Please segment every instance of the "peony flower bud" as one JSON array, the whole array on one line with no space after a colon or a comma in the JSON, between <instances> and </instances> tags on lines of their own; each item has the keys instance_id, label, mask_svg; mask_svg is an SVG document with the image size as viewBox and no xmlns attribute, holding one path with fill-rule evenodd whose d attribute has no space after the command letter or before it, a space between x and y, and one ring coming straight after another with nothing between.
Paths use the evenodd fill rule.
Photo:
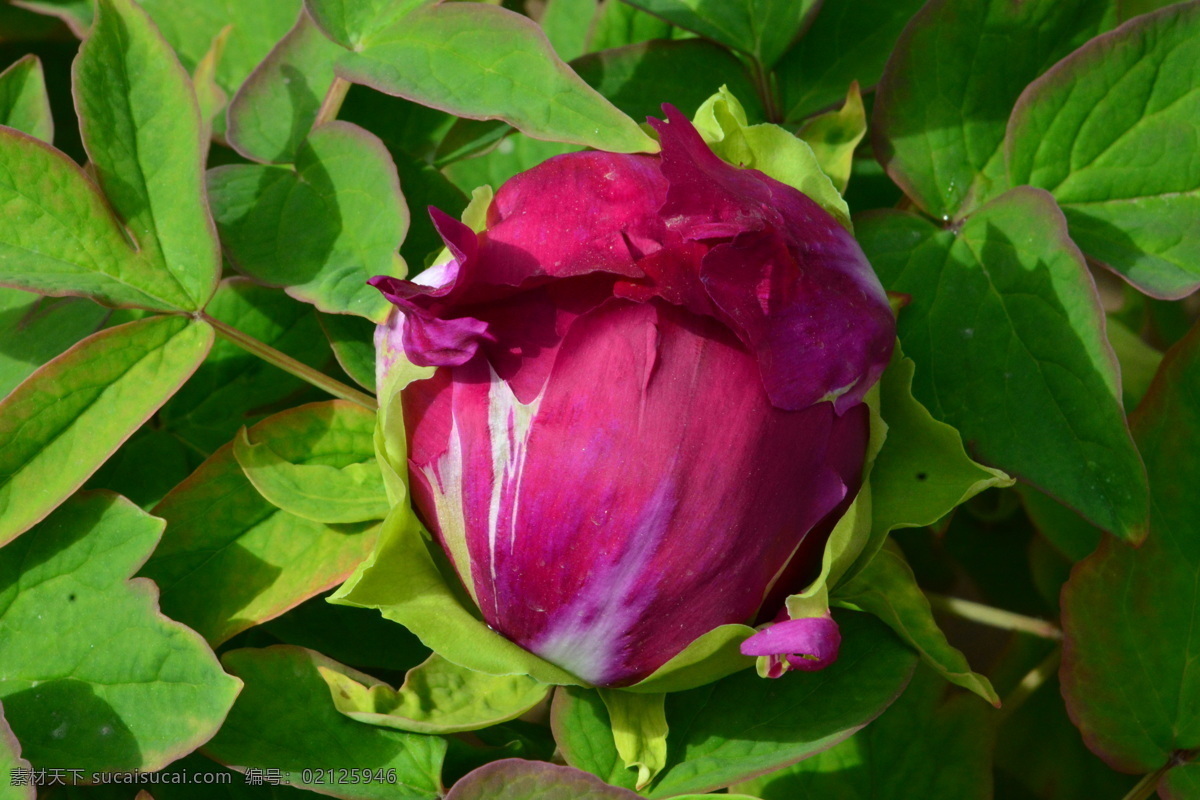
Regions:
<instances>
[{"instance_id":1,"label":"peony flower bud","mask_svg":"<svg viewBox=\"0 0 1200 800\"><path fill-rule=\"evenodd\" d=\"M804 194L755 170L733 167L715 156L686 118L668 105L665 121L651 120L663 144L660 156L584 152L558 156L506 182L494 196L481 234L435 210L430 211L452 257L412 282L383 277L372 281L398 308L380 334L416 364L438 368L402 391L414 507L436 536L488 624L514 642L598 686L624 686L644 678L703 634L722 624L771 621L788 595L816 577L827 535L859 489L870 418L862 398L886 367L894 340L894 321L883 290L855 241L832 216ZM838 632L831 618L800 625L791 620L750 639L753 655L775 655L775 666L829 662L836 654Z\"/></svg>"}]
</instances>

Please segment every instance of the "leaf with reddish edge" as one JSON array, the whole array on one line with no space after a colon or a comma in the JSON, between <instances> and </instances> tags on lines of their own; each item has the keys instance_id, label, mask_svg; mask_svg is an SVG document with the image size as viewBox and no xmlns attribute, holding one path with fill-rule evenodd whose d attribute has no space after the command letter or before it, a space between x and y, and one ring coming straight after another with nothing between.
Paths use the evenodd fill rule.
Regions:
<instances>
[{"instance_id":1,"label":"leaf with reddish edge","mask_svg":"<svg viewBox=\"0 0 1200 800\"><path fill-rule=\"evenodd\" d=\"M0 583L5 587L0 608L0 692L8 722L21 741L25 757L40 767L72 768L95 771L160 769L208 740L220 726L240 689L240 681L223 673L213 653L197 634L159 612L156 587L149 580L129 578L158 542L164 525L121 497L107 492L80 492L27 535L0 551Z\"/></svg>"},{"instance_id":2,"label":"leaf with reddish edge","mask_svg":"<svg viewBox=\"0 0 1200 800\"><path fill-rule=\"evenodd\" d=\"M366 46L374 36L398 18L419 7L433 4L434 0L306 0L307 11L330 39L348 49L359 50Z\"/></svg>"},{"instance_id":3,"label":"leaf with reddish edge","mask_svg":"<svg viewBox=\"0 0 1200 800\"><path fill-rule=\"evenodd\" d=\"M958 218L1008 188L1002 148L1009 111L1026 85L1062 57L1116 21L1113 0L933 0L912 18L897 42L878 88L871 127L874 152L891 176L920 208L936 218Z\"/></svg>"},{"instance_id":4,"label":"leaf with reddish edge","mask_svg":"<svg viewBox=\"0 0 1200 800\"><path fill-rule=\"evenodd\" d=\"M580 798L591 800L635 800L639 795L627 789L608 785L589 773L570 767L541 762L532 762L519 759L505 759L480 767L456 782L445 800L576 800Z\"/></svg>"},{"instance_id":5,"label":"leaf with reddish edge","mask_svg":"<svg viewBox=\"0 0 1200 800\"><path fill-rule=\"evenodd\" d=\"M159 316L107 329L88 337L37 370L0 403L0 542L8 542L38 522L83 484L89 476L171 396L202 361L213 342L213 330L207 323L177 316Z\"/></svg>"},{"instance_id":6,"label":"leaf with reddish edge","mask_svg":"<svg viewBox=\"0 0 1200 800\"><path fill-rule=\"evenodd\" d=\"M710 3L703 0L626 0L629 4L669 21L682 28L746 53L764 66L769 67L779 58L806 25L820 6L819 0L752 0L737 2Z\"/></svg>"},{"instance_id":7,"label":"leaf with reddish edge","mask_svg":"<svg viewBox=\"0 0 1200 800\"><path fill-rule=\"evenodd\" d=\"M1114 269L1140 290L1160 298L1178 299L1200 288L1200 159L1195 158L1200 101L1200 3L1190 1L1144 16L1087 43L1029 86L1021 96L1009 122L1006 143L1009 177L1013 184L1025 183L1047 189L1054 195L1067 217L1072 237L1090 257Z\"/></svg>"},{"instance_id":8,"label":"leaf with reddish edge","mask_svg":"<svg viewBox=\"0 0 1200 800\"><path fill-rule=\"evenodd\" d=\"M2 704L0 706L0 773L10 775L10 781L5 788L0 788L0 796L5 800L36 800L36 789L32 780L26 785L22 786L18 781L18 775L29 773L32 768L29 761L21 757L21 746L4 717Z\"/></svg>"},{"instance_id":9,"label":"leaf with reddish edge","mask_svg":"<svg viewBox=\"0 0 1200 800\"><path fill-rule=\"evenodd\" d=\"M302 10L296 24L246 80L231 102L227 114L226 138L230 146L249 159L263 163L290 163L296 160L297 154L313 126L323 102L335 80L334 65L344 50L325 36L312 20L307 11Z\"/></svg>"},{"instance_id":10,"label":"leaf with reddish edge","mask_svg":"<svg viewBox=\"0 0 1200 800\"><path fill-rule=\"evenodd\" d=\"M73 88L79 115L80 131L96 179L136 246L143 269L156 271L171 279L177 307L191 312L202 309L215 290L222 266L215 228L206 204L203 163L208 142L201 142L202 122L191 80L146 13L130 0L98 0L98 16L73 65Z\"/></svg>"},{"instance_id":11,"label":"leaf with reddish edge","mask_svg":"<svg viewBox=\"0 0 1200 800\"><path fill-rule=\"evenodd\" d=\"M285 644L258 649L246 648L223 653L222 662L226 669L244 681L244 687L220 731L202 749L203 754L242 773L249 768L277 769L290 774L290 785L349 800L435 800L442 796L440 775L447 742L442 738L378 728L349 719L336 711L319 668L348 669L313 651ZM348 783L349 771L360 770L359 777L369 768L372 779Z\"/></svg>"},{"instance_id":12,"label":"leaf with reddish edge","mask_svg":"<svg viewBox=\"0 0 1200 800\"><path fill-rule=\"evenodd\" d=\"M41 61L32 54L19 59L0 74L0 124L19 130L47 143L52 143L54 128Z\"/></svg>"},{"instance_id":13,"label":"leaf with reddish edge","mask_svg":"<svg viewBox=\"0 0 1200 800\"><path fill-rule=\"evenodd\" d=\"M1158 785L1157 789L1162 800L1193 800L1200 795L1200 763L1189 763L1173 767L1163 776Z\"/></svg>"},{"instance_id":14,"label":"leaf with reddish edge","mask_svg":"<svg viewBox=\"0 0 1200 800\"><path fill-rule=\"evenodd\" d=\"M288 294L325 312L355 314L381 322L392 306L366 282L375 275L403 276L407 268L397 251L408 230L409 217L393 160L379 138L352 123L333 121L317 127L297 150L295 169L280 166L228 165L209 171L208 180L213 210L228 258L238 269L259 282L285 288Z\"/></svg>"},{"instance_id":15,"label":"leaf with reddish edge","mask_svg":"<svg viewBox=\"0 0 1200 800\"><path fill-rule=\"evenodd\" d=\"M258 493L234 458L232 443L221 448L156 506L153 513L169 521L167 534L140 573L155 580L162 589L162 604L167 613L194 628L215 645L248 628L279 615L344 580L371 551L379 530L378 523L320 524L278 509ZM268 442L278 455L296 465L345 466L361 458L347 451L337 421L344 416L356 417L369 413L351 403L337 400L300 406L269 418L248 430L251 440Z\"/></svg>"},{"instance_id":16,"label":"leaf with reddish edge","mask_svg":"<svg viewBox=\"0 0 1200 800\"><path fill-rule=\"evenodd\" d=\"M1200 674L1193 666L1200 654L1200 629L1192 623L1200 603L1200 497L1194 489L1200 482L1200 463L1194 458L1200 432L1200 329L1199 325L1169 351L1150 390L1130 421L1146 464L1151 486L1151 534L1140 548L1133 549L1111 538L1076 566L1062 594L1062 619L1065 638L1061 676L1068 710L1090 748L1118 770L1148 773L1166 765L1178 752L1200 748Z\"/></svg>"},{"instance_id":17,"label":"leaf with reddish edge","mask_svg":"<svg viewBox=\"0 0 1200 800\"><path fill-rule=\"evenodd\" d=\"M1120 399L1115 357L1103 334L1104 322L1096 290L1081 254L1068 238L1064 218L1044 191L1020 186L973 213L960 230L942 230L914 215L887 211L859 217L859 240L888 290L911 294L912 302L898 317L898 332L907 355L917 363L912 391L935 417L958 428L973 457L1023 479L1072 506L1096 524L1134 542L1145 536L1148 498L1144 469L1129 434Z\"/></svg>"},{"instance_id":18,"label":"leaf with reddish edge","mask_svg":"<svg viewBox=\"0 0 1200 800\"><path fill-rule=\"evenodd\" d=\"M535 138L579 144L615 153L656 152L657 144L630 119L579 78L555 53L541 30L532 20L499 7L478 3L448 3L411 12L370 38L360 50L344 54L336 71L344 78L461 116L477 119L501 119Z\"/></svg>"}]
</instances>

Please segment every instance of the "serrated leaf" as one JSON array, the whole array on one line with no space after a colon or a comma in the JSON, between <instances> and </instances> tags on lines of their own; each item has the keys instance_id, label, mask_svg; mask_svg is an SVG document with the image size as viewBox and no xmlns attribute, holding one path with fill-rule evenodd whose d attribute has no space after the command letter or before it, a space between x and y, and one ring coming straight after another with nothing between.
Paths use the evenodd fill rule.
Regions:
<instances>
[{"instance_id":1,"label":"serrated leaf","mask_svg":"<svg viewBox=\"0 0 1200 800\"><path fill-rule=\"evenodd\" d=\"M892 178L925 211L936 218L959 217L1007 189L1003 151L1005 123L1016 100L1028 83L1072 50L1116 22L1113 0L1029 0L1017 3L1010 0L934 0L914 16L899 39L879 84L872 122L873 150Z\"/></svg>"},{"instance_id":2,"label":"serrated leaf","mask_svg":"<svg viewBox=\"0 0 1200 800\"><path fill-rule=\"evenodd\" d=\"M347 375L364 388L371 392L375 392L375 353L373 339L376 326L368 320L356 316L318 313L319 324L326 335L337 361Z\"/></svg>"},{"instance_id":3,"label":"serrated leaf","mask_svg":"<svg viewBox=\"0 0 1200 800\"><path fill-rule=\"evenodd\" d=\"M377 275L404 276L406 267L396 252L407 230L409 220L394 163L378 138L353 124L335 121L316 128L298 151L295 171L284 167L237 165L218 167L209 173L211 201L224 246L232 262L243 272L261 282L286 288L289 294L326 312L355 314L381 321L392 306L366 280Z\"/></svg>"},{"instance_id":4,"label":"serrated leaf","mask_svg":"<svg viewBox=\"0 0 1200 800\"><path fill-rule=\"evenodd\" d=\"M383 520L389 508L381 474L375 458L373 439L375 414L355 404L340 403L332 406L323 404L306 406L307 413L287 412L257 426L253 438L244 428L233 442L233 454L246 476L264 498L278 508L296 516L318 523L352 523ZM318 463L294 463L281 454L281 450L294 456L299 451L306 462L311 460L303 447L311 443L314 453L321 449L340 454L341 465Z\"/></svg>"},{"instance_id":5,"label":"serrated leaf","mask_svg":"<svg viewBox=\"0 0 1200 800\"><path fill-rule=\"evenodd\" d=\"M543 32L529 19L498 7L479 3L450 3L414 10L374 36L358 51L344 54L337 71L343 78L458 115L478 119L501 119L535 138L571 143L621 153L657 151L657 145L635 123L582 81L554 52Z\"/></svg>"},{"instance_id":6,"label":"serrated leaf","mask_svg":"<svg viewBox=\"0 0 1200 800\"><path fill-rule=\"evenodd\" d=\"M344 50L324 35L303 9L296 24L249 76L230 104L227 115L227 139L231 147L249 159L266 163L292 163L313 126L325 97L335 80L334 65Z\"/></svg>"},{"instance_id":7,"label":"serrated leaf","mask_svg":"<svg viewBox=\"0 0 1200 800\"><path fill-rule=\"evenodd\" d=\"M232 443L221 448L156 506L153 513L168 520L167 534L141 572L159 583L165 612L194 628L215 645L246 629L278 615L344 580L372 549L379 529L377 524L329 525L313 522L278 509L258 493L235 460ZM275 415L250 429L251 439L269 439L279 455L295 464L342 467L359 457L343 451L344 436L324 435L336 417L358 413L345 401L329 401L300 407Z\"/></svg>"},{"instance_id":8,"label":"serrated leaf","mask_svg":"<svg viewBox=\"0 0 1200 800\"><path fill-rule=\"evenodd\" d=\"M848 86L856 81L864 88L873 88L882 75L885 63L906 23L923 4L923 0L824 0L811 25L798 42L784 54L775 67L783 97L786 121L796 121L833 105L844 97Z\"/></svg>"},{"instance_id":9,"label":"serrated leaf","mask_svg":"<svg viewBox=\"0 0 1200 800\"><path fill-rule=\"evenodd\" d=\"M334 703L339 712L360 722L392 729L431 734L449 733L476 730L515 719L542 701L553 687L522 675L495 676L466 669L433 654L421 664L407 671L403 685L397 691L384 682L341 665L319 667L319 671L329 688Z\"/></svg>"},{"instance_id":10,"label":"serrated leaf","mask_svg":"<svg viewBox=\"0 0 1200 800\"><path fill-rule=\"evenodd\" d=\"M1068 709L1089 747L1117 769L1129 772L1149 772L1165 765L1176 752L1200 747L1200 675L1193 667L1200 651L1200 630L1193 623L1200 600L1200 542L1196 485L1200 475L1193 455L1200 436L1200 328L1195 328L1168 353L1149 393L1131 420L1135 437L1146 463L1151 485L1151 536L1136 550L1110 538L1076 567L1062 594L1062 618L1065 637L1061 676Z\"/></svg>"},{"instance_id":11,"label":"serrated leaf","mask_svg":"<svg viewBox=\"0 0 1200 800\"><path fill-rule=\"evenodd\" d=\"M169 398L198 365L212 345L213 332L208 323L177 317L154 317L105 330L91 336L40 368L0 403L0 541L7 542L38 522L72 493Z\"/></svg>"},{"instance_id":12,"label":"serrated leaf","mask_svg":"<svg viewBox=\"0 0 1200 800\"><path fill-rule=\"evenodd\" d=\"M206 755L241 772L248 768L275 769L288 773L291 785L354 800L434 800L442 796L440 774L447 743L441 738L400 732L364 725L340 714L333 705L329 692L317 669L335 664L320 654L301 648L283 645L260 649L240 649L223 654L222 664L246 685L218 734L202 749ZM361 770L384 771L385 779L354 784L337 783L338 770ZM306 772L324 776L321 782L304 782ZM386 780L388 770L395 770L395 784Z\"/></svg>"},{"instance_id":13,"label":"serrated leaf","mask_svg":"<svg viewBox=\"0 0 1200 800\"><path fill-rule=\"evenodd\" d=\"M830 178L838 192L844 194L850 178L854 151L866 133L866 123L865 112L859 87L856 81L851 85L842 108L813 117L801 126L796 135L810 145L822 169Z\"/></svg>"},{"instance_id":14,"label":"serrated leaf","mask_svg":"<svg viewBox=\"0 0 1200 800\"><path fill-rule=\"evenodd\" d=\"M964 697L941 698L946 684L929 668L920 667L902 696L872 724L841 744L786 769L736 786L738 790L769 800L826 797L855 800L992 800L991 747L994 735L988 710Z\"/></svg>"},{"instance_id":15,"label":"serrated leaf","mask_svg":"<svg viewBox=\"0 0 1200 800\"><path fill-rule=\"evenodd\" d=\"M222 338L217 340L208 356L193 376L163 409L160 415L163 426L203 456L207 456L231 440L242 426L255 423L267 416L274 405L295 397L308 387L306 383ZM329 352L312 309L278 291L253 284L242 278L232 278L222 283L207 309L209 315L311 367L320 368L329 360Z\"/></svg>"},{"instance_id":16,"label":"serrated leaf","mask_svg":"<svg viewBox=\"0 0 1200 800\"><path fill-rule=\"evenodd\" d=\"M222 672L213 654L198 635L159 613L153 583L129 578L154 547L164 525L115 494L87 492L76 496L24 537L0 551L0 582L5 586L0 605L0 693L8 721L21 741L25 757L40 767L74 768L95 771L161 768L208 739L220 725L237 694L240 682Z\"/></svg>"},{"instance_id":17,"label":"serrated leaf","mask_svg":"<svg viewBox=\"0 0 1200 800\"><path fill-rule=\"evenodd\" d=\"M0 773L9 775L10 779L6 784L0 785L0 799L5 800L36 800L36 789L32 777L32 767L28 760L21 758L21 747L4 717L2 704L0 707ZM29 776L27 780L21 780L25 776Z\"/></svg>"},{"instance_id":18,"label":"serrated leaf","mask_svg":"<svg viewBox=\"0 0 1200 800\"><path fill-rule=\"evenodd\" d=\"M1097 524L1133 541L1145 534L1147 510L1144 470L1130 438L1118 394L1115 360L1102 334L1103 319L1096 292L1081 255L1067 237L1064 223L1051 198L1039 190L1018 187L973 214L958 232L941 230L913 215L888 213L860 218L859 240L888 290L912 294L912 302L900 315L897 328L906 352L918 365L912 390L935 417L958 428L975 458L1024 479L1070 505Z\"/></svg>"},{"instance_id":19,"label":"serrated leaf","mask_svg":"<svg viewBox=\"0 0 1200 800\"><path fill-rule=\"evenodd\" d=\"M1184 3L1141 18L1086 44L1027 88L1013 112L1006 140L1010 180L1049 189L1064 210L1072 237L1087 255L1115 269L1141 290L1159 297L1178 298L1200 288L1200 164L1193 156L1196 145L1196 122L1200 117L1200 3Z\"/></svg>"},{"instance_id":20,"label":"serrated leaf","mask_svg":"<svg viewBox=\"0 0 1200 800\"><path fill-rule=\"evenodd\" d=\"M681 793L711 791L796 762L841 741L873 719L897 697L909 681L917 656L879 621L867 615L838 611L834 614L844 636L837 662L818 672L793 672L777 680L762 679L748 669L702 688L667 695L667 717L671 730L667 767L646 793L652 798L668 798Z\"/></svg>"},{"instance_id":21,"label":"serrated leaf","mask_svg":"<svg viewBox=\"0 0 1200 800\"><path fill-rule=\"evenodd\" d=\"M16 289L0 288L0 397L5 396L37 368L101 326L110 311L84 298L51 299Z\"/></svg>"},{"instance_id":22,"label":"serrated leaf","mask_svg":"<svg viewBox=\"0 0 1200 800\"><path fill-rule=\"evenodd\" d=\"M816 0L734 0L720 3L708 3L703 0L624 0L632 5L667 20L676 25L743 52L769 67L782 55L821 4Z\"/></svg>"},{"instance_id":23,"label":"serrated leaf","mask_svg":"<svg viewBox=\"0 0 1200 800\"><path fill-rule=\"evenodd\" d=\"M911 570L897 548L885 547L853 578L837 589L831 603L876 615L922 655L924 662L943 678L976 694L994 706L1000 706L1000 700L987 677L972 671L964 655L950 644L934 618L928 601L922 593Z\"/></svg>"},{"instance_id":24,"label":"serrated leaf","mask_svg":"<svg viewBox=\"0 0 1200 800\"><path fill-rule=\"evenodd\" d=\"M36 56L31 54L20 59L0 73L0 125L8 126L48 143L52 143L54 128L41 60Z\"/></svg>"},{"instance_id":25,"label":"serrated leaf","mask_svg":"<svg viewBox=\"0 0 1200 800\"><path fill-rule=\"evenodd\" d=\"M73 76L83 141L100 186L138 247L141 260L171 278L177 307L187 310L202 309L215 289L221 266L216 233L205 202L203 163L207 143L201 141L202 124L190 78L144 11L129 0L97 0L99 13L74 65Z\"/></svg>"}]
</instances>

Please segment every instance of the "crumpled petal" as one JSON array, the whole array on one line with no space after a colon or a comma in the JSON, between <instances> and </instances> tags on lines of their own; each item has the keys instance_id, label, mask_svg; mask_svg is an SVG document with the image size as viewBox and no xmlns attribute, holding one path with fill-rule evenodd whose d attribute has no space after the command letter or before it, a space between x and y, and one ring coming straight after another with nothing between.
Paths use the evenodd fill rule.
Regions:
<instances>
[{"instance_id":1,"label":"crumpled petal","mask_svg":"<svg viewBox=\"0 0 1200 800\"><path fill-rule=\"evenodd\" d=\"M740 651L744 656L769 657L767 677L777 678L790 669L805 671L816 671L824 668L836 661L841 641L840 629L830 615L797 619L787 619L785 611L780 615L786 619L775 622L747 639L740 646Z\"/></svg>"}]
</instances>

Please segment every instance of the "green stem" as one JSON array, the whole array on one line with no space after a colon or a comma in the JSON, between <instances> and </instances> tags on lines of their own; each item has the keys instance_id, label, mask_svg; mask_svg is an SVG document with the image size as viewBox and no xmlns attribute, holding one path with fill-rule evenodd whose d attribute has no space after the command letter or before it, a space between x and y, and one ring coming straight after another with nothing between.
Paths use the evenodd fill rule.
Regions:
<instances>
[{"instance_id":1,"label":"green stem","mask_svg":"<svg viewBox=\"0 0 1200 800\"><path fill-rule=\"evenodd\" d=\"M347 81L336 76L324 99L313 124L313 128L336 119L351 84Z\"/></svg>"},{"instance_id":2,"label":"green stem","mask_svg":"<svg viewBox=\"0 0 1200 800\"><path fill-rule=\"evenodd\" d=\"M1051 652L1021 680L1017 686L1003 699L1002 706L1004 717L1010 716L1052 676L1056 673L1061 663L1062 655L1061 645L1055 645Z\"/></svg>"},{"instance_id":3,"label":"green stem","mask_svg":"<svg viewBox=\"0 0 1200 800\"><path fill-rule=\"evenodd\" d=\"M751 69L758 93L762 102L767 121L771 123L780 124L783 120L769 70L756 58L751 58Z\"/></svg>"},{"instance_id":4,"label":"green stem","mask_svg":"<svg viewBox=\"0 0 1200 800\"><path fill-rule=\"evenodd\" d=\"M378 407L376 398L350 387L325 374L302 363L282 352L202 312L201 318L212 325L219 335L252 354L338 398L355 403L373 411Z\"/></svg>"},{"instance_id":5,"label":"green stem","mask_svg":"<svg viewBox=\"0 0 1200 800\"><path fill-rule=\"evenodd\" d=\"M1058 640L1062 638L1062 632L1054 623L959 598L949 597L932 593L925 593L934 609L978 623L1003 629L1023 632L1044 638Z\"/></svg>"}]
</instances>

